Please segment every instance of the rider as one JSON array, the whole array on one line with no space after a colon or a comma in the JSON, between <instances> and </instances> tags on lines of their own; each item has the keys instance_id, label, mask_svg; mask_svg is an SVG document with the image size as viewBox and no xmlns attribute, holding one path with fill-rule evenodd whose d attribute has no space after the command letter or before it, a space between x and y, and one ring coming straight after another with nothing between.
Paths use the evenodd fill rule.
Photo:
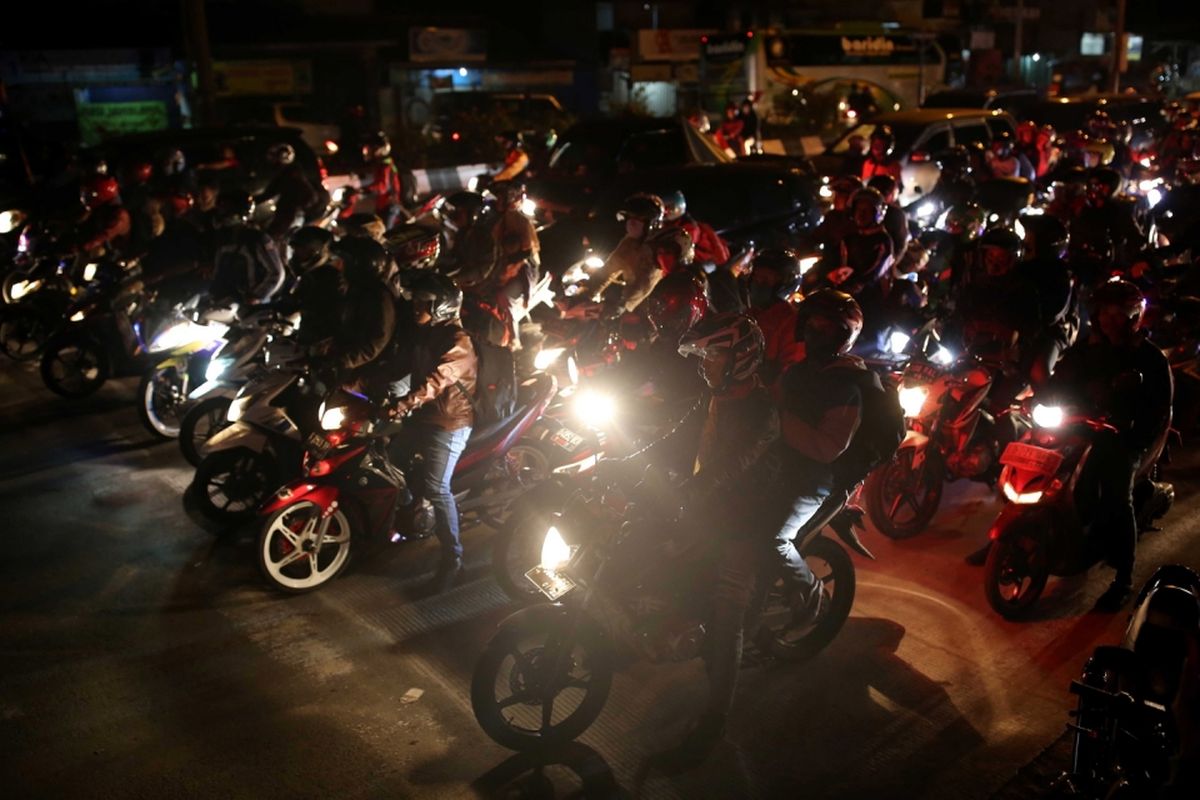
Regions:
<instances>
[{"instance_id":1,"label":"rider","mask_svg":"<svg viewBox=\"0 0 1200 800\"><path fill-rule=\"evenodd\" d=\"M498 199L500 214L492 230L496 263L486 281L488 294L494 294L497 308L501 310L509 328L508 343L516 349L520 348L518 311L523 303L528 303L534 285L540 277L540 242L534 222L521 210L526 197L525 186L519 182L506 181L493 184L490 190Z\"/></svg>"},{"instance_id":2,"label":"rider","mask_svg":"<svg viewBox=\"0 0 1200 800\"><path fill-rule=\"evenodd\" d=\"M856 229L843 240L841 266L826 275L829 283L855 297L872 322L873 330L882 329L884 308L892 283L893 246L891 238L883 226L885 203L879 192L869 187L859 191L852 200L851 209Z\"/></svg>"},{"instance_id":3,"label":"rider","mask_svg":"<svg viewBox=\"0 0 1200 800\"><path fill-rule=\"evenodd\" d=\"M370 173L362 180L361 189L374 200L374 213L385 221L386 227L391 230L403 212L403 187L400 175L391 156L392 147L389 138L380 130L368 136L362 147L363 163Z\"/></svg>"},{"instance_id":4,"label":"rider","mask_svg":"<svg viewBox=\"0 0 1200 800\"><path fill-rule=\"evenodd\" d=\"M394 446L396 455L409 454L420 455L423 461L421 478L424 497L434 506L435 532L441 545L441 558L429 588L436 594L450 589L463 571L458 510L451 489L451 477L469 438L474 421L473 398L476 387L477 359L473 345L459 319L463 300L462 292L451 279L434 272L422 272L410 290L417 333L412 343L411 389L394 403L389 412L393 419L413 415Z\"/></svg>"},{"instance_id":5,"label":"rider","mask_svg":"<svg viewBox=\"0 0 1200 800\"><path fill-rule=\"evenodd\" d=\"M296 158L295 148L288 142L279 142L270 146L267 152L267 160L277 171L264 191L256 197L256 203L260 204L274 198L276 202L274 215L266 231L279 242L288 235L299 216L306 222L320 213L322 192L313 186Z\"/></svg>"},{"instance_id":6,"label":"rider","mask_svg":"<svg viewBox=\"0 0 1200 800\"><path fill-rule=\"evenodd\" d=\"M877 175L868 182L868 186L878 191L885 201L885 213L883 221L883 225L892 241L894 255L899 258L907 246L910 236L908 218L898 203L898 185L895 179L887 175Z\"/></svg>"},{"instance_id":7,"label":"rider","mask_svg":"<svg viewBox=\"0 0 1200 800\"><path fill-rule=\"evenodd\" d=\"M901 170L900 161L893 155L896 142L895 135L891 127L887 125L877 125L870 135L869 150L862 164L861 179L865 184L878 175L890 175L897 183L898 187L902 189Z\"/></svg>"},{"instance_id":8,"label":"rider","mask_svg":"<svg viewBox=\"0 0 1200 800\"><path fill-rule=\"evenodd\" d=\"M813 233L814 242L819 246L826 257L840 258L841 244L846 235L853 231L855 226L850 214L850 201L856 192L864 187L856 175L838 175L831 180L832 206Z\"/></svg>"},{"instance_id":9,"label":"rider","mask_svg":"<svg viewBox=\"0 0 1200 800\"><path fill-rule=\"evenodd\" d=\"M1036 123L1030 120L1026 120L1017 124L1014 150L1017 155L1027 160L1032 167L1036 176L1040 177L1048 171L1048 165L1046 155L1038 140L1039 129Z\"/></svg>"},{"instance_id":10,"label":"rider","mask_svg":"<svg viewBox=\"0 0 1200 800\"><path fill-rule=\"evenodd\" d=\"M1071 225L1072 233L1087 231L1093 233L1104 231L1112 242L1117 263L1125 264L1132 263L1146 245L1146 239L1135 217L1134 206L1116 195L1123 181L1120 174L1110 167L1101 167L1094 170L1087 178L1086 205Z\"/></svg>"},{"instance_id":11,"label":"rider","mask_svg":"<svg viewBox=\"0 0 1200 800\"><path fill-rule=\"evenodd\" d=\"M85 209L85 214L79 225L77 252L88 253L101 250L118 252L127 246L131 228L131 217L121 204L116 179L106 174L96 174L85 181L81 193L81 201Z\"/></svg>"},{"instance_id":12,"label":"rider","mask_svg":"<svg viewBox=\"0 0 1200 800\"><path fill-rule=\"evenodd\" d=\"M619 310L632 311L647 297L662 277L662 271L653 249L646 240L662 225L665 212L663 201L656 195L641 193L627 197L617 213L617 219L625 223L625 236L610 255L603 267L596 272L590 282L595 288L592 294L594 301L600 302L605 290L620 278L624 281Z\"/></svg>"},{"instance_id":13,"label":"rider","mask_svg":"<svg viewBox=\"0 0 1200 800\"><path fill-rule=\"evenodd\" d=\"M332 342L332 349L327 355L328 364L335 369L342 383L354 383L372 371L364 369L382 354L392 340L397 323L395 317L396 299L388 283L388 272L392 264L391 257L382 245L371 239L363 237L350 237L337 242L332 251L341 259L345 289L339 304L339 328Z\"/></svg>"},{"instance_id":14,"label":"rider","mask_svg":"<svg viewBox=\"0 0 1200 800\"><path fill-rule=\"evenodd\" d=\"M1108 281L1095 289L1090 298L1091 333L1088 339L1072 348L1062 359L1045 394L1054 399L1062 398L1086 414L1102 417L1116 430L1097 432L1084 474L1095 491L1083 496L1098 497L1094 515L1095 524L1105 527L1109 563L1117 570L1113 581L1097 603L1097 610L1118 611L1131 597L1138 525L1133 506L1134 479L1146 460L1155 457L1170 425L1173 393L1172 375L1166 357L1139 329L1147 302L1135 285L1125 281Z\"/></svg>"},{"instance_id":15,"label":"rider","mask_svg":"<svg viewBox=\"0 0 1200 800\"><path fill-rule=\"evenodd\" d=\"M748 314L756 322L763 333L765 341L764 362L761 372L762 381L769 386L793 364L804 359L803 344L796 339L796 308L791 298L798 289L802 275L801 258L792 249L767 249L755 255L750 277Z\"/></svg>"},{"instance_id":16,"label":"rider","mask_svg":"<svg viewBox=\"0 0 1200 800\"><path fill-rule=\"evenodd\" d=\"M313 226L306 226L299 229L290 239L291 251L289 266L298 279L295 291L277 306L283 311L299 310L301 322L297 337L299 344L314 345L337 336L341 326L341 303L346 290L341 261L333 256L333 235L329 231Z\"/></svg>"},{"instance_id":17,"label":"rider","mask_svg":"<svg viewBox=\"0 0 1200 800\"><path fill-rule=\"evenodd\" d=\"M1033 180L1036 176L1036 171L1032 164L1022 151L1015 149L1012 135L1007 131L1001 131L993 140L986 156L992 177L997 178L1010 178L1017 177Z\"/></svg>"},{"instance_id":18,"label":"rider","mask_svg":"<svg viewBox=\"0 0 1200 800\"><path fill-rule=\"evenodd\" d=\"M220 195L214 217L214 273L209 295L215 301L233 301L250 304L266 303L283 287L287 274L276 243L268 234L247 224L254 211L254 201L247 195L233 193Z\"/></svg>"},{"instance_id":19,"label":"rider","mask_svg":"<svg viewBox=\"0 0 1200 800\"><path fill-rule=\"evenodd\" d=\"M730 253L728 246L710 225L697 220L687 212L686 199L682 191L676 190L663 196L664 209L664 228L680 228L687 232L695 248L695 259L702 263L707 262L720 266L729 261Z\"/></svg>"},{"instance_id":20,"label":"rider","mask_svg":"<svg viewBox=\"0 0 1200 800\"><path fill-rule=\"evenodd\" d=\"M493 182L511 181L520 177L529 166L530 159L524 148L523 136L520 132L512 131L507 131L495 137L496 142L505 149L504 167L492 178Z\"/></svg>"}]
</instances>

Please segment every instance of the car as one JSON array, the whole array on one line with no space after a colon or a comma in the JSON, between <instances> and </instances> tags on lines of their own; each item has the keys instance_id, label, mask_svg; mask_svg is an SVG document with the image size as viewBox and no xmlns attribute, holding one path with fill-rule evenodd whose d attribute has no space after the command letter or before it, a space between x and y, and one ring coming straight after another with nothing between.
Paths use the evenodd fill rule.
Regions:
<instances>
[{"instance_id":1,"label":"car","mask_svg":"<svg viewBox=\"0 0 1200 800\"><path fill-rule=\"evenodd\" d=\"M884 125L891 127L896 139L894 155L901 160L902 167L900 203L907 206L935 186L940 173L935 161L936 155L954 145L967 145L973 142L988 143L1001 132L1015 133L1015 123L1012 116L1002 111L974 108L942 109L938 108L892 112L876 116L870 121L851 128L813 159L817 171L826 176L840 172L852 136L861 136L866 141L877 126Z\"/></svg>"},{"instance_id":2,"label":"car","mask_svg":"<svg viewBox=\"0 0 1200 800\"><path fill-rule=\"evenodd\" d=\"M1133 132L1133 145L1137 147L1146 146L1165 125L1162 100L1158 98L1124 94L1107 94L1083 97L1079 96L1050 98L1023 108L1018 116L1021 120L1030 120L1040 125L1048 124L1054 127L1060 134L1084 128L1089 117L1096 111L1103 110L1117 123L1129 123Z\"/></svg>"},{"instance_id":3,"label":"car","mask_svg":"<svg viewBox=\"0 0 1200 800\"><path fill-rule=\"evenodd\" d=\"M930 93L920 107L924 109L971 108L1005 110L1020 119L1022 109L1038 101L1039 95L1037 91L1031 89L1004 88L987 90L967 89L951 89Z\"/></svg>"}]
</instances>

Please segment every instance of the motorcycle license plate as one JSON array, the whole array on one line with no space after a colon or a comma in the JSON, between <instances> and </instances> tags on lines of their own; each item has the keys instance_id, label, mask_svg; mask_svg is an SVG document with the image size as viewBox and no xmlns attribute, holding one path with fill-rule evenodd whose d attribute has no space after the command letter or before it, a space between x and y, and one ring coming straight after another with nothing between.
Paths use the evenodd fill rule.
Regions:
<instances>
[{"instance_id":1,"label":"motorcycle license plate","mask_svg":"<svg viewBox=\"0 0 1200 800\"><path fill-rule=\"evenodd\" d=\"M319 433L314 432L309 434L306 441L306 446L309 451L315 458L319 459L323 458L331 448L331 444Z\"/></svg>"},{"instance_id":2,"label":"motorcycle license plate","mask_svg":"<svg viewBox=\"0 0 1200 800\"><path fill-rule=\"evenodd\" d=\"M1000 458L1001 463L1024 472L1030 472L1047 476L1055 474L1062 463L1063 456L1056 451L1014 441L1007 446Z\"/></svg>"},{"instance_id":3,"label":"motorcycle license plate","mask_svg":"<svg viewBox=\"0 0 1200 800\"><path fill-rule=\"evenodd\" d=\"M560 572L548 570L539 565L526 572L525 576L531 582L551 601L555 601L574 589L577 584L568 576Z\"/></svg>"},{"instance_id":4,"label":"motorcycle license plate","mask_svg":"<svg viewBox=\"0 0 1200 800\"><path fill-rule=\"evenodd\" d=\"M552 443L560 447L569 453L574 451L584 442L584 438L565 428L562 428L551 437Z\"/></svg>"}]
</instances>

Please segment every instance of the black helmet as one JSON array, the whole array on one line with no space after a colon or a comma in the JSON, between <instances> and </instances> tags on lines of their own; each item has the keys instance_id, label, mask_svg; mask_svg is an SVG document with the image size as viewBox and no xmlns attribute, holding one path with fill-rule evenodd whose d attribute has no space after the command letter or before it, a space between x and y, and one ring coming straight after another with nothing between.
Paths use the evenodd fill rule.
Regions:
<instances>
[{"instance_id":1,"label":"black helmet","mask_svg":"<svg viewBox=\"0 0 1200 800\"><path fill-rule=\"evenodd\" d=\"M423 271L408 288L408 294L414 302L424 302L429 304L429 310L434 324L452 321L459 317L463 303L463 293L452 279L436 272Z\"/></svg>"},{"instance_id":2,"label":"black helmet","mask_svg":"<svg viewBox=\"0 0 1200 800\"><path fill-rule=\"evenodd\" d=\"M799 279L802 273L800 256L797 252L789 248L767 248L755 254L753 261L753 270L756 274L760 271L770 271L778 274L782 282Z\"/></svg>"},{"instance_id":3,"label":"black helmet","mask_svg":"<svg viewBox=\"0 0 1200 800\"><path fill-rule=\"evenodd\" d=\"M385 159L391 154L391 145L389 137L382 131L377 131L366 136L363 146L364 157L368 160L375 159Z\"/></svg>"},{"instance_id":4,"label":"black helmet","mask_svg":"<svg viewBox=\"0 0 1200 800\"><path fill-rule=\"evenodd\" d=\"M833 178L830 183L830 189L835 194L844 194L851 195L855 192L863 188L863 184L859 178L853 175L840 175Z\"/></svg>"},{"instance_id":5,"label":"black helmet","mask_svg":"<svg viewBox=\"0 0 1200 800\"><path fill-rule=\"evenodd\" d=\"M1093 321L1097 319L1102 308L1109 306L1118 307L1133 322L1135 330L1140 323L1147 306L1146 300L1141 291L1135 284L1125 280L1110 280L1099 285L1089 295L1089 314Z\"/></svg>"},{"instance_id":6,"label":"black helmet","mask_svg":"<svg viewBox=\"0 0 1200 800\"><path fill-rule=\"evenodd\" d=\"M253 198L247 194L222 192L219 196L215 208L213 222L218 227L224 227L246 223L254 213L255 206Z\"/></svg>"},{"instance_id":7,"label":"black helmet","mask_svg":"<svg viewBox=\"0 0 1200 800\"><path fill-rule=\"evenodd\" d=\"M1023 252L1023 240L1015 231L1007 227L997 227L989 230L981 236L978 242L983 266L989 276L998 277L1008 273L1017 263L1021 259ZM989 250L1001 250L1004 255L998 255L987 252Z\"/></svg>"},{"instance_id":8,"label":"black helmet","mask_svg":"<svg viewBox=\"0 0 1200 800\"><path fill-rule=\"evenodd\" d=\"M897 182L894 177L887 175L874 175L868 182L867 187L876 190L885 199L897 190Z\"/></svg>"},{"instance_id":9,"label":"black helmet","mask_svg":"<svg viewBox=\"0 0 1200 800\"><path fill-rule=\"evenodd\" d=\"M687 206L685 194L680 190L677 189L662 196L665 212L665 219L671 221L678 220L686 214Z\"/></svg>"},{"instance_id":10,"label":"black helmet","mask_svg":"<svg viewBox=\"0 0 1200 800\"><path fill-rule=\"evenodd\" d=\"M805 341L808 355L827 358L848 352L853 346L863 328L864 320L862 309L854 298L848 294L832 289L821 289L807 296L797 309L796 339Z\"/></svg>"},{"instance_id":11,"label":"black helmet","mask_svg":"<svg viewBox=\"0 0 1200 800\"><path fill-rule=\"evenodd\" d=\"M877 189L870 187L866 187L856 192L851 198L849 205L852 215L857 208L862 204L870 204L874 209L875 225L882 222L886 212L886 203L883 196Z\"/></svg>"},{"instance_id":12,"label":"black helmet","mask_svg":"<svg viewBox=\"0 0 1200 800\"><path fill-rule=\"evenodd\" d=\"M1045 214L1024 218L1023 223L1026 232L1025 241L1027 253L1033 258L1044 259L1051 258L1056 260L1065 258L1069 244L1069 233L1065 224L1055 216Z\"/></svg>"},{"instance_id":13,"label":"black helmet","mask_svg":"<svg viewBox=\"0 0 1200 800\"><path fill-rule=\"evenodd\" d=\"M342 259L347 277L352 281L356 278L360 279L367 277L385 278L391 263L391 258L386 249L378 242L373 239L364 237L350 237L340 240L333 248L335 253Z\"/></svg>"},{"instance_id":14,"label":"black helmet","mask_svg":"<svg viewBox=\"0 0 1200 800\"><path fill-rule=\"evenodd\" d=\"M617 212L617 219L621 221L632 218L642 220L650 231L662 225L665 215L665 207L663 202L658 196L647 193L639 193L626 198Z\"/></svg>"},{"instance_id":15,"label":"black helmet","mask_svg":"<svg viewBox=\"0 0 1200 800\"><path fill-rule=\"evenodd\" d=\"M749 299L752 308L761 309L769 307L779 300L786 299L799 289L803 272L800 257L795 251L785 248L774 248L764 250L756 254L753 261L753 268L750 276Z\"/></svg>"},{"instance_id":16,"label":"black helmet","mask_svg":"<svg viewBox=\"0 0 1200 800\"><path fill-rule=\"evenodd\" d=\"M293 234L290 240L291 253L290 264L299 274L322 265L328 260L333 242L333 236L331 232L316 226L306 226L301 228Z\"/></svg>"},{"instance_id":17,"label":"black helmet","mask_svg":"<svg viewBox=\"0 0 1200 800\"><path fill-rule=\"evenodd\" d=\"M267 157L270 162L279 166L284 166L292 164L295 160L296 156L295 148L290 144L286 142L279 142L270 146L267 151Z\"/></svg>"},{"instance_id":18,"label":"black helmet","mask_svg":"<svg viewBox=\"0 0 1200 800\"><path fill-rule=\"evenodd\" d=\"M970 202L956 205L947 212L941 224L942 229L958 238L961 242L969 242L975 240L983 230L986 219L986 212L977 204Z\"/></svg>"},{"instance_id":19,"label":"black helmet","mask_svg":"<svg viewBox=\"0 0 1200 800\"><path fill-rule=\"evenodd\" d=\"M870 136L870 141L882 140L886 145L885 155L890 156L894 150L896 141L894 132L890 126L886 125L877 125L872 132Z\"/></svg>"}]
</instances>

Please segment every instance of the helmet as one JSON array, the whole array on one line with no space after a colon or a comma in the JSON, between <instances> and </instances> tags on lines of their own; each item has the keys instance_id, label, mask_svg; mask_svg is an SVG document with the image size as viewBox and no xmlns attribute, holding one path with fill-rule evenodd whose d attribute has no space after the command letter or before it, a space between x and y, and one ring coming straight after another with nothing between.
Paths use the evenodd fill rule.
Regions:
<instances>
[{"instance_id":1,"label":"helmet","mask_svg":"<svg viewBox=\"0 0 1200 800\"><path fill-rule=\"evenodd\" d=\"M966 203L952 207L944 216L941 226L945 231L954 235L964 242L973 241L982 233L986 218L984 210L975 203Z\"/></svg>"},{"instance_id":2,"label":"helmet","mask_svg":"<svg viewBox=\"0 0 1200 800\"><path fill-rule=\"evenodd\" d=\"M245 224L254 213L255 205L252 197L246 194L234 193L221 193L216 204L213 222L218 227L226 227L241 224Z\"/></svg>"},{"instance_id":3,"label":"helmet","mask_svg":"<svg viewBox=\"0 0 1200 800\"><path fill-rule=\"evenodd\" d=\"M1095 194L1101 197L1108 198L1116 194L1121 185L1122 179L1120 173L1110 167L1099 167L1091 172L1087 180L1089 194Z\"/></svg>"},{"instance_id":4,"label":"helmet","mask_svg":"<svg viewBox=\"0 0 1200 800\"><path fill-rule=\"evenodd\" d=\"M763 361L765 346L764 336L756 322L745 314L723 313L708 317L690 328L681 339L678 350L682 356L697 356L704 359L726 352L731 355L720 383L711 387L719 391L733 384L750 380Z\"/></svg>"},{"instance_id":5,"label":"helmet","mask_svg":"<svg viewBox=\"0 0 1200 800\"><path fill-rule=\"evenodd\" d=\"M1023 255L1023 241L1017 233L1008 227L997 227L989 230L980 237L978 244L984 269L990 277L999 277L1010 272Z\"/></svg>"},{"instance_id":6,"label":"helmet","mask_svg":"<svg viewBox=\"0 0 1200 800\"><path fill-rule=\"evenodd\" d=\"M647 228L653 230L661 225L665 216L665 207L663 202L658 196L647 193L639 193L626 198L617 212L617 219L621 221L632 218L641 220L646 223Z\"/></svg>"},{"instance_id":7,"label":"helmet","mask_svg":"<svg viewBox=\"0 0 1200 800\"><path fill-rule=\"evenodd\" d=\"M801 259L796 251L786 248L775 248L761 251L755 255L750 280L749 300L752 308L765 308L795 292L799 287L802 276Z\"/></svg>"},{"instance_id":8,"label":"helmet","mask_svg":"<svg viewBox=\"0 0 1200 800\"><path fill-rule=\"evenodd\" d=\"M1099 285L1092 292L1089 298L1089 316L1094 321L1098 319L1100 310L1105 307L1118 307L1133 324L1135 330L1141 321L1147 306L1146 300L1137 286L1129 281L1121 280L1110 280Z\"/></svg>"},{"instance_id":9,"label":"helmet","mask_svg":"<svg viewBox=\"0 0 1200 800\"><path fill-rule=\"evenodd\" d=\"M386 225L377 215L368 213L356 213L339 222L338 226L342 235L348 238L365 238L372 239L378 242L382 242L386 233Z\"/></svg>"},{"instance_id":10,"label":"helmet","mask_svg":"<svg viewBox=\"0 0 1200 800\"><path fill-rule=\"evenodd\" d=\"M493 183L488 190L499 202L502 208L508 209L514 207L526 197L526 188L523 182L506 180Z\"/></svg>"},{"instance_id":11,"label":"helmet","mask_svg":"<svg viewBox=\"0 0 1200 800\"><path fill-rule=\"evenodd\" d=\"M659 282L646 300L646 316L658 336L676 340L703 318L708 309L708 298L704 282L687 271L680 271L671 274Z\"/></svg>"},{"instance_id":12,"label":"helmet","mask_svg":"<svg viewBox=\"0 0 1200 800\"><path fill-rule=\"evenodd\" d=\"M863 312L857 301L848 294L831 289L821 289L807 296L797 309L796 338L805 341L808 356L829 357L849 352L862 330L864 322Z\"/></svg>"},{"instance_id":13,"label":"helmet","mask_svg":"<svg viewBox=\"0 0 1200 800\"><path fill-rule=\"evenodd\" d=\"M885 156L890 156L894 151L896 139L893 131L891 127L887 125L877 125L871 133L870 138L872 143L877 140L883 141L885 145Z\"/></svg>"},{"instance_id":14,"label":"helmet","mask_svg":"<svg viewBox=\"0 0 1200 800\"><path fill-rule=\"evenodd\" d=\"M876 190L886 200L897 188L897 182L891 175L876 175L871 178L868 183L868 188Z\"/></svg>"},{"instance_id":15,"label":"helmet","mask_svg":"<svg viewBox=\"0 0 1200 800\"><path fill-rule=\"evenodd\" d=\"M459 317L463 302L463 293L451 279L437 272L423 271L415 280L408 290L409 295L414 302L424 302L430 305L429 311L435 324L454 320Z\"/></svg>"},{"instance_id":16,"label":"helmet","mask_svg":"<svg viewBox=\"0 0 1200 800\"><path fill-rule=\"evenodd\" d=\"M391 145L390 140L384 132L380 131L376 131L365 138L363 149L364 160L379 160L386 159L391 153Z\"/></svg>"},{"instance_id":17,"label":"helmet","mask_svg":"<svg viewBox=\"0 0 1200 800\"><path fill-rule=\"evenodd\" d=\"M115 202L118 196L118 183L114 178L105 174L97 174L86 180L83 185L81 192L81 199L85 206L91 209L107 204Z\"/></svg>"},{"instance_id":18,"label":"helmet","mask_svg":"<svg viewBox=\"0 0 1200 800\"><path fill-rule=\"evenodd\" d=\"M296 155L295 148L290 144L286 142L279 142L270 146L267 151L267 158L270 163L280 166L286 166L291 164L295 161Z\"/></svg>"},{"instance_id":19,"label":"helmet","mask_svg":"<svg viewBox=\"0 0 1200 800\"><path fill-rule=\"evenodd\" d=\"M524 138L522 133L518 131L510 131L512 130L499 133L494 137L496 141L508 148L518 148L523 146L524 142Z\"/></svg>"},{"instance_id":20,"label":"helmet","mask_svg":"<svg viewBox=\"0 0 1200 800\"><path fill-rule=\"evenodd\" d=\"M1115 156L1115 149L1112 143L1106 139L1100 138L1088 138L1081 148L1081 157L1085 165L1091 167L1107 166L1112 163Z\"/></svg>"},{"instance_id":21,"label":"helmet","mask_svg":"<svg viewBox=\"0 0 1200 800\"><path fill-rule=\"evenodd\" d=\"M883 221L886 211L886 204L883 195L873 187L866 187L856 192L852 197L849 205L852 217L859 206L863 204L870 204L874 210L874 224L879 224Z\"/></svg>"},{"instance_id":22,"label":"helmet","mask_svg":"<svg viewBox=\"0 0 1200 800\"><path fill-rule=\"evenodd\" d=\"M1057 260L1065 258L1070 241L1068 230L1062 221L1050 214L1023 218L1026 235L1025 242L1027 251L1034 257L1041 259L1051 258Z\"/></svg>"},{"instance_id":23,"label":"helmet","mask_svg":"<svg viewBox=\"0 0 1200 800\"><path fill-rule=\"evenodd\" d=\"M372 277L385 278L391 263L391 257L383 245L373 239L365 237L349 237L338 242L332 249L342 259L347 277L352 281L356 278Z\"/></svg>"},{"instance_id":24,"label":"helmet","mask_svg":"<svg viewBox=\"0 0 1200 800\"><path fill-rule=\"evenodd\" d=\"M754 272L767 271L778 274L782 281L797 280L801 277L801 258L797 252L789 248L769 248L758 252L754 257L753 262Z\"/></svg>"},{"instance_id":25,"label":"helmet","mask_svg":"<svg viewBox=\"0 0 1200 800\"><path fill-rule=\"evenodd\" d=\"M298 273L302 273L322 265L328 260L333 242L333 236L331 232L316 226L306 226L301 228L293 234L290 240L291 252L290 264Z\"/></svg>"},{"instance_id":26,"label":"helmet","mask_svg":"<svg viewBox=\"0 0 1200 800\"><path fill-rule=\"evenodd\" d=\"M665 219L668 221L674 221L680 219L686 212L687 208L686 203L686 198L681 190L675 190L663 196Z\"/></svg>"}]
</instances>

